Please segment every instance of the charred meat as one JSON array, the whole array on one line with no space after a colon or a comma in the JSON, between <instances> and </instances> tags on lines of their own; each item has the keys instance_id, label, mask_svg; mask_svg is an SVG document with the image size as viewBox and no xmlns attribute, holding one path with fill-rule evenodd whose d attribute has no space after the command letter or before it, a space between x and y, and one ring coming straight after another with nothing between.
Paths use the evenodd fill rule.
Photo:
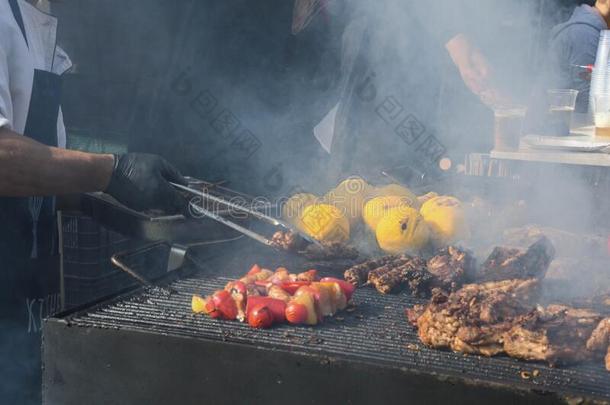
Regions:
<instances>
[{"instance_id":1,"label":"charred meat","mask_svg":"<svg viewBox=\"0 0 610 405\"><path fill-rule=\"evenodd\" d=\"M316 261L330 261L343 259L350 260L358 259L359 251L354 248L343 243L335 242L324 242L319 245L310 244L302 253L308 259Z\"/></svg>"},{"instance_id":2,"label":"charred meat","mask_svg":"<svg viewBox=\"0 0 610 405\"><path fill-rule=\"evenodd\" d=\"M435 289L430 303L424 309L418 308L407 312L409 319L417 325L419 337L423 343L431 347L449 349L460 352L481 354L491 356L503 352L503 335L524 316L531 312L539 290L539 284L536 279L529 280L508 280L478 284L469 284L457 291L449 294L439 289Z\"/></svg>"},{"instance_id":3,"label":"charred meat","mask_svg":"<svg viewBox=\"0 0 610 405\"><path fill-rule=\"evenodd\" d=\"M584 309L576 309L560 305L551 305L545 308L538 308L511 328L504 336L504 350L509 356L526 360L545 361L550 364L565 363L572 363L592 358L591 350L587 350L587 341L595 327L600 323L600 315L592 311Z\"/></svg>"},{"instance_id":4,"label":"charred meat","mask_svg":"<svg viewBox=\"0 0 610 405\"><path fill-rule=\"evenodd\" d=\"M374 286L380 293L385 294L401 291L407 288L411 291L414 296L422 296L430 291L430 287L433 281L433 277L427 270L425 260L417 257L406 257L403 263L398 264L394 263L383 266L369 272L368 278L368 282Z\"/></svg>"},{"instance_id":5,"label":"charred meat","mask_svg":"<svg viewBox=\"0 0 610 405\"><path fill-rule=\"evenodd\" d=\"M449 291L455 291L467 280L472 278L475 272L475 259L469 251L452 246L450 246L438 252L438 253L427 261L427 269L434 277L433 286Z\"/></svg>"},{"instance_id":6,"label":"charred meat","mask_svg":"<svg viewBox=\"0 0 610 405\"><path fill-rule=\"evenodd\" d=\"M277 248L281 250L290 251L297 251L304 246L304 241L296 234L292 232L288 231L276 231L272 237L271 241L273 245Z\"/></svg>"},{"instance_id":7,"label":"charred meat","mask_svg":"<svg viewBox=\"0 0 610 405\"><path fill-rule=\"evenodd\" d=\"M369 272L386 265L398 265L404 263L409 259L405 256L386 256L379 258L369 260L349 268L345 271L344 276L345 280L356 286L363 286L368 280Z\"/></svg>"},{"instance_id":8,"label":"charred meat","mask_svg":"<svg viewBox=\"0 0 610 405\"><path fill-rule=\"evenodd\" d=\"M539 240L528 248L525 252L520 249L507 248L503 247L496 247L481 267L478 277L479 281L486 282L513 279L528 279L533 278L542 279L555 255L555 250L548 238L542 236Z\"/></svg>"},{"instance_id":9,"label":"charred meat","mask_svg":"<svg viewBox=\"0 0 610 405\"><path fill-rule=\"evenodd\" d=\"M427 261L422 258L405 255L397 256L388 256L368 261L352 267L345 272L344 276L347 281L357 286L367 283L373 286L382 294L395 293L408 288L415 296L426 296L430 294L432 288L440 288L447 291L453 291L459 288L467 278L471 277L474 272L474 259L471 253L465 250L452 246L441 250L433 257Z\"/></svg>"},{"instance_id":10,"label":"charred meat","mask_svg":"<svg viewBox=\"0 0 610 405\"><path fill-rule=\"evenodd\" d=\"M605 354L605 366L608 371L610 371L610 318L604 318L598 325L592 333L586 344L587 349L595 353Z\"/></svg>"}]
</instances>

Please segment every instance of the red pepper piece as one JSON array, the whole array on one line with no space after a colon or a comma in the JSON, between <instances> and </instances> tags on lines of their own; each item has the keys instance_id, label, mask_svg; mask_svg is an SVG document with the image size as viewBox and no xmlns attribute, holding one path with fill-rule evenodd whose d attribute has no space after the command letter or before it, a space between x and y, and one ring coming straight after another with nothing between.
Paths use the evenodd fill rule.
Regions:
<instances>
[{"instance_id":1,"label":"red pepper piece","mask_svg":"<svg viewBox=\"0 0 610 405\"><path fill-rule=\"evenodd\" d=\"M225 290L221 290L214 293L206 306L206 309L210 309L210 316L214 318L219 318L229 320L235 320L238 314L238 309L236 304L233 298L229 292Z\"/></svg>"},{"instance_id":2,"label":"red pepper piece","mask_svg":"<svg viewBox=\"0 0 610 405\"><path fill-rule=\"evenodd\" d=\"M247 274L249 276L254 275L262 271L261 267L258 264L254 264Z\"/></svg>"},{"instance_id":3,"label":"red pepper piece","mask_svg":"<svg viewBox=\"0 0 610 405\"><path fill-rule=\"evenodd\" d=\"M232 287L231 292L233 292L246 295L247 293L247 288L245 284L241 281L235 281Z\"/></svg>"},{"instance_id":4,"label":"red pepper piece","mask_svg":"<svg viewBox=\"0 0 610 405\"><path fill-rule=\"evenodd\" d=\"M297 290L301 287L306 286L308 286L312 283L309 281L292 281L290 282L284 282L278 285L282 288L282 289L292 295L294 295Z\"/></svg>"},{"instance_id":5,"label":"red pepper piece","mask_svg":"<svg viewBox=\"0 0 610 405\"><path fill-rule=\"evenodd\" d=\"M250 317L250 313L254 308L263 306L268 308L271 313L273 317L274 322L279 323L284 323L286 319L285 316L286 303L282 300L276 299L270 297L258 296L252 296L248 298L247 303L247 307L246 311L248 315L248 320Z\"/></svg>"},{"instance_id":6,"label":"red pepper piece","mask_svg":"<svg viewBox=\"0 0 610 405\"><path fill-rule=\"evenodd\" d=\"M305 324L308 317L308 310L306 306L302 304L296 302L292 302L287 305L285 313L286 313L286 318L289 323L298 325L299 324Z\"/></svg>"},{"instance_id":7,"label":"red pepper piece","mask_svg":"<svg viewBox=\"0 0 610 405\"><path fill-rule=\"evenodd\" d=\"M248 316L248 323L251 327L258 328L267 328L271 327L274 322L274 317L270 309L266 306L258 304L250 310Z\"/></svg>"}]
</instances>

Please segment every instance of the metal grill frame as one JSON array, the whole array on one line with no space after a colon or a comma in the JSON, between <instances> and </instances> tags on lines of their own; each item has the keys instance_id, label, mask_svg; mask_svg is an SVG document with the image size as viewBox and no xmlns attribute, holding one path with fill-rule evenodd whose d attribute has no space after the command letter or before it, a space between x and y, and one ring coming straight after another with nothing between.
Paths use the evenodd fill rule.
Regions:
<instances>
[{"instance_id":1,"label":"metal grill frame","mask_svg":"<svg viewBox=\"0 0 610 405\"><path fill-rule=\"evenodd\" d=\"M355 296L357 312L341 314L344 320L331 320L317 327L281 326L259 332L237 322L218 321L189 313L190 295L195 292L206 294L222 287L228 278L200 274L170 283L179 294L169 297L157 290L139 290L83 310L64 314L47 321L44 328L44 400L45 404L116 403L199 403L209 399L222 403L277 403L287 399L292 403L470 403L558 403L569 397L578 397L597 402L610 401L610 376L600 364L554 369L541 364L527 363L505 357L489 358L470 356L428 349L420 345L414 331L407 323L402 311L407 306L421 301L405 295L381 296L371 289L359 289ZM521 378L521 371L539 370L539 377L528 380Z\"/></svg>"}]
</instances>

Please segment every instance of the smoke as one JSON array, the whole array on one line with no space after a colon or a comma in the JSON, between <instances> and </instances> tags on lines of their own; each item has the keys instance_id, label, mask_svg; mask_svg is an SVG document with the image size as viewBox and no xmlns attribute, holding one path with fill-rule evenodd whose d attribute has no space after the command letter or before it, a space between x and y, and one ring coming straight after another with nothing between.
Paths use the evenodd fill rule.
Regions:
<instances>
[{"instance_id":1,"label":"smoke","mask_svg":"<svg viewBox=\"0 0 610 405\"><path fill-rule=\"evenodd\" d=\"M494 85L518 104L527 104L538 79L545 76L543 61L550 28L568 17L575 2L543 0L515 0L499 2L332 0L298 36L291 33L293 3L280 0L254 3L243 0L227 2L183 0L171 2L135 0L130 2L87 0L57 3L56 10L60 17L60 44L64 45L78 66L77 74L68 77L66 120L69 126L116 134L134 151L162 153L185 173L211 181L227 180L231 188L269 198L285 198L302 190L322 195L342 179L357 174L378 185L392 181L381 173L392 172L411 187L415 179L404 173L420 173L431 179L439 175L438 160L449 156L455 169L470 152L488 153L493 147L493 112L468 90L445 48L448 33L464 33L488 60L494 74ZM605 210L598 198L607 180L593 170L525 165L511 173L529 188L495 187L478 196L492 201L502 219L483 224L499 244L506 228L530 224L557 228L577 234L601 234ZM327 153L313 135L313 129L336 106L331 154ZM526 218L509 211L521 201L526 205ZM454 191L467 202L478 193Z\"/></svg>"}]
</instances>

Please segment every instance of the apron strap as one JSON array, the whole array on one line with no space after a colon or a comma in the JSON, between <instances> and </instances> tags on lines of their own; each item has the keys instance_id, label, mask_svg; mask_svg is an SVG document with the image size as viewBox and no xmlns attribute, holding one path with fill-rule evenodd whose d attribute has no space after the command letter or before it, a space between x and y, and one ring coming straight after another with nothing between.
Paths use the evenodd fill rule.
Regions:
<instances>
[{"instance_id":1,"label":"apron strap","mask_svg":"<svg viewBox=\"0 0 610 405\"><path fill-rule=\"evenodd\" d=\"M22 15L19 5L17 0L9 0L9 3L14 17L22 33L27 45L29 46Z\"/></svg>"}]
</instances>

